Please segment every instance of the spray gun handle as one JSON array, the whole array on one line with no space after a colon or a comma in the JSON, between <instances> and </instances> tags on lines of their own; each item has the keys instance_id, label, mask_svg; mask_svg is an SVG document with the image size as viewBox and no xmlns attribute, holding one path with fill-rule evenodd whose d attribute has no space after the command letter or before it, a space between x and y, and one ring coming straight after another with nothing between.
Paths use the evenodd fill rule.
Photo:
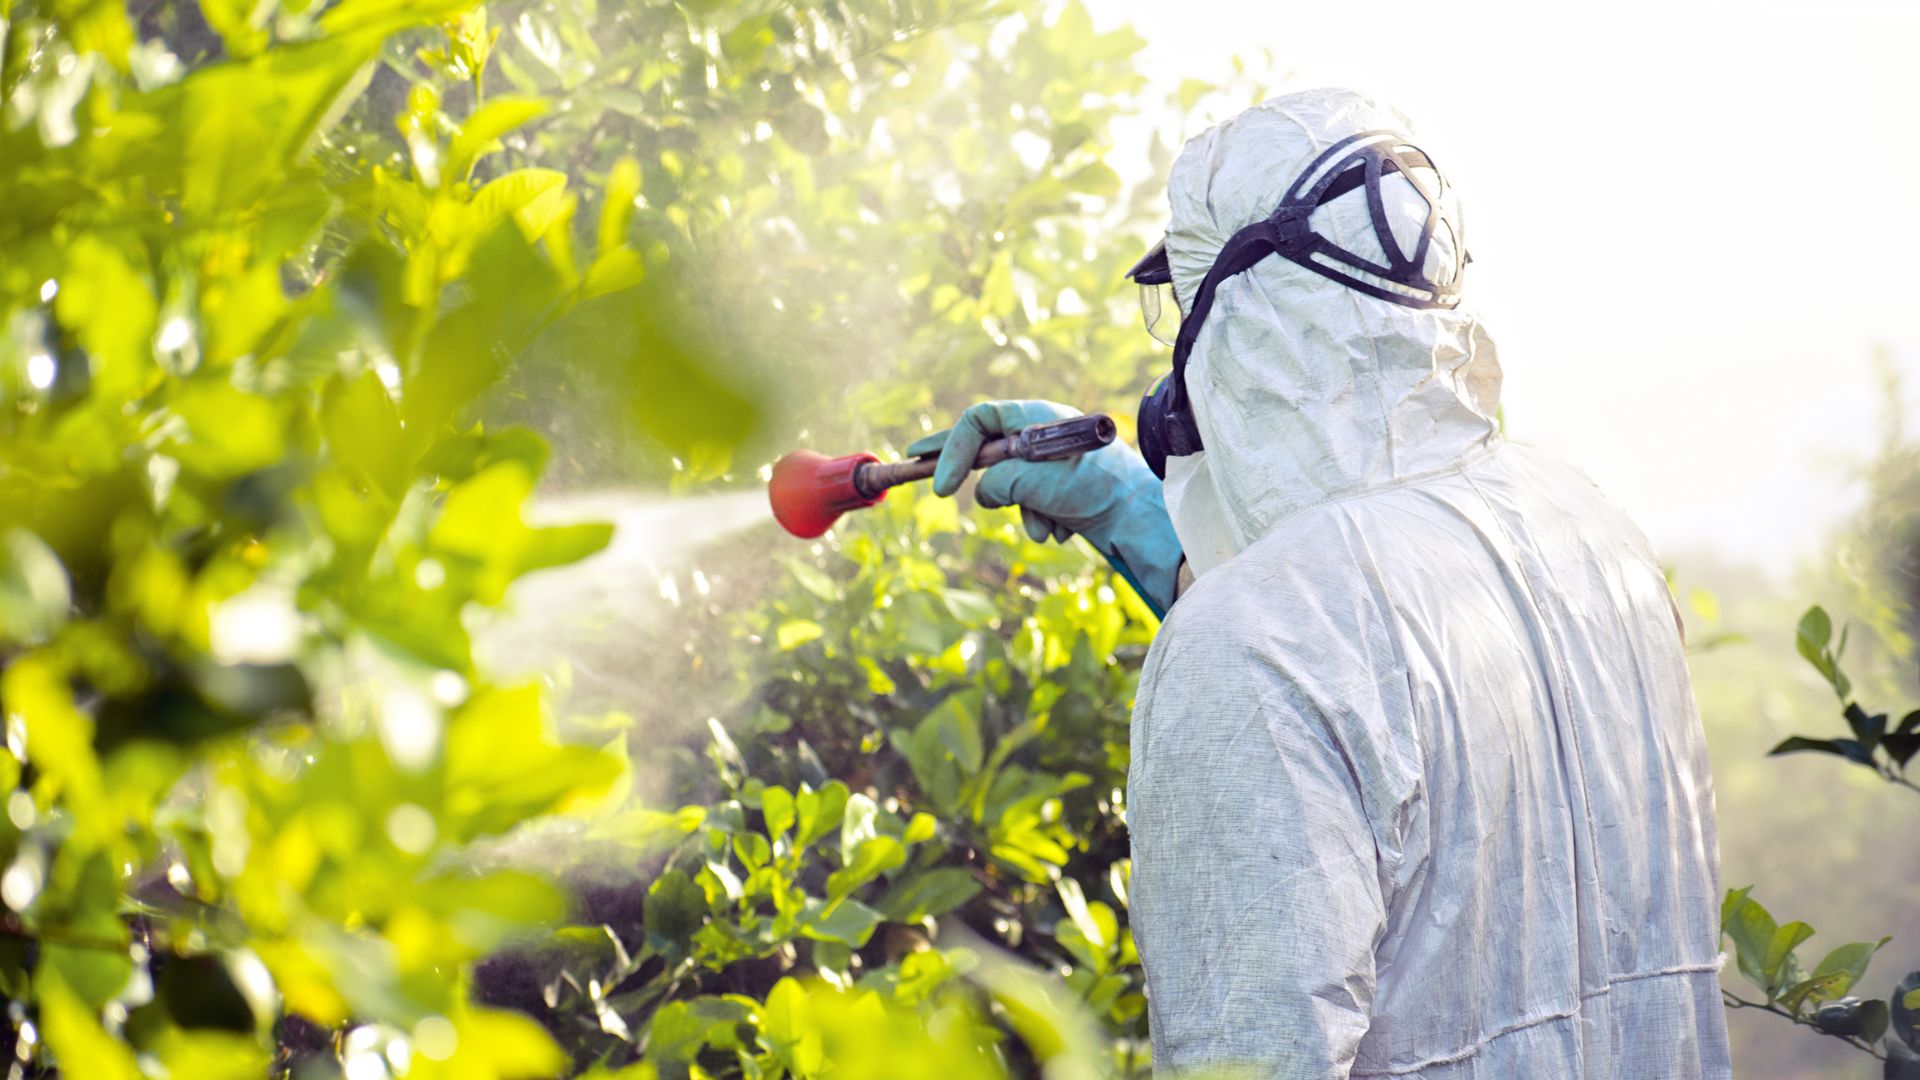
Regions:
<instances>
[{"instance_id":1,"label":"spray gun handle","mask_svg":"<svg viewBox=\"0 0 1920 1080\"><path fill-rule=\"evenodd\" d=\"M1011 435L986 442L975 457L972 469L983 469L1007 460L1050 461L1074 457L1109 445L1118 436L1114 421L1104 414L1093 414L1028 426ZM873 462L860 465L854 475L854 483L863 497L873 499L890 487L931 477L937 468L938 452L910 460L889 464Z\"/></svg>"}]
</instances>

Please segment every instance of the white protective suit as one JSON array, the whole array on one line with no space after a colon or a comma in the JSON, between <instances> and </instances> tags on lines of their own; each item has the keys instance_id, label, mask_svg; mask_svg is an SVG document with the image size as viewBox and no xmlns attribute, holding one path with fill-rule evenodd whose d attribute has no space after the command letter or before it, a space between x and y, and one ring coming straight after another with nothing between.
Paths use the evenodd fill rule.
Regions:
<instances>
[{"instance_id":1,"label":"white protective suit","mask_svg":"<svg viewBox=\"0 0 1920 1080\"><path fill-rule=\"evenodd\" d=\"M1414 1076L1435 1080L1687 1080L1731 1073L1719 983L1717 858L1710 777L1675 606L1648 542L1579 472L1501 439L1495 417L1501 375L1491 339L1470 309L1418 310L1370 298L1274 255L1223 283L1191 356L1187 383L1206 452L1172 460L1166 502L1200 578L1172 609L1146 661L1134 712L1128 812L1133 844L1132 921L1147 975L1153 1048L1160 1073L1235 1061L1270 1079ZM1278 97L1190 141L1172 169L1168 245L1178 294L1186 304L1232 233L1271 213L1294 176L1339 137L1381 127L1413 134L1400 114L1354 91L1319 90ZM1359 189L1315 211L1313 228L1348 250L1382 261ZM1400 175L1383 183L1402 248L1411 251L1427 206ZM1444 231L1429 266L1454 263Z\"/></svg>"}]
</instances>

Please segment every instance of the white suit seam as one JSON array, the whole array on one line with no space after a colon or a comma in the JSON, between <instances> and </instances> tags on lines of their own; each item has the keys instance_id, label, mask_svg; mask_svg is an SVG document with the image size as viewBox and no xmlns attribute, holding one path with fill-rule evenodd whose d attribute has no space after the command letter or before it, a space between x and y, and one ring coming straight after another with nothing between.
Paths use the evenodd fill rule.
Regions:
<instances>
[{"instance_id":1,"label":"white suit seam","mask_svg":"<svg viewBox=\"0 0 1920 1080\"><path fill-rule=\"evenodd\" d=\"M1413 1075L1430 1068L1452 1064L1469 1059L1500 1038L1538 1026L1578 1016L1582 1009L1576 1008L1535 1015L1515 1022L1483 1036L1467 1047L1444 1055L1428 1058L1411 1065L1374 1070L1353 1069L1350 1076L1357 1077ZM1713 963L1681 965L1611 977L1607 985L1581 994L1579 1000L1583 1002L1608 995L1615 984L1679 975L1701 973L1718 973L1721 965L1719 960Z\"/></svg>"},{"instance_id":2,"label":"white suit seam","mask_svg":"<svg viewBox=\"0 0 1920 1080\"><path fill-rule=\"evenodd\" d=\"M1723 968L1726 955L1720 954L1714 961L1698 963L1675 965L1669 967L1610 977L1608 987L1583 995L1583 999L1604 994L1615 984L1681 974L1706 973L1718 974Z\"/></svg>"}]
</instances>

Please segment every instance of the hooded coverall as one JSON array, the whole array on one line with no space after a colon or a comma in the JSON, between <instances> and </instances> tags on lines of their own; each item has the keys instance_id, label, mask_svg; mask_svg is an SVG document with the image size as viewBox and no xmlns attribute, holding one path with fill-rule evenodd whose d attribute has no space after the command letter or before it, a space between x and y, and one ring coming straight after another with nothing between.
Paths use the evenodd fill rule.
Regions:
<instances>
[{"instance_id":1,"label":"hooded coverall","mask_svg":"<svg viewBox=\"0 0 1920 1080\"><path fill-rule=\"evenodd\" d=\"M1718 976L1716 845L1710 776L1675 607L1660 565L1639 530L1580 473L1501 437L1496 416L1501 375L1492 340L1471 309L1419 310L1373 299L1276 256L1223 283L1190 358L1188 391L1206 451L1168 462L1167 507L1199 579L1175 603L1146 661L1133 718L1128 814L1133 846L1131 918L1147 976L1156 1069L1238 1063L1267 1078L1420 1077L1435 1080L1673 1080L1731 1073ZM1228 236L1270 213L1289 180L1331 143L1356 131L1409 128L1402 116L1362 94L1328 89L1278 97L1190 141L1171 172L1168 247L1178 295L1190 298ZM1360 190L1317 210L1313 227L1349 250L1380 259ZM1386 178L1395 235L1409 251L1427 206L1403 178ZM1454 260L1448 236L1435 238L1436 259Z\"/></svg>"}]
</instances>

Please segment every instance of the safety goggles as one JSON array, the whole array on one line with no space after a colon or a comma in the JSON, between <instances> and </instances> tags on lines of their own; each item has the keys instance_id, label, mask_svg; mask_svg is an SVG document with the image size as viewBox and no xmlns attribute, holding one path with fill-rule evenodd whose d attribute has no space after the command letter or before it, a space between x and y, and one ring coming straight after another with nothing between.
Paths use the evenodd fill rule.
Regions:
<instances>
[{"instance_id":1,"label":"safety goggles","mask_svg":"<svg viewBox=\"0 0 1920 1080\"><path fill-rule=\"evenodd\" d=\"M1173 289L1172 278L1164 238L1127 272L1127 277L1138 285L1143 322L1149 334L1163 345L1172 346L1177 339L1183 314Z\"/></svg>"}]
</instances>

